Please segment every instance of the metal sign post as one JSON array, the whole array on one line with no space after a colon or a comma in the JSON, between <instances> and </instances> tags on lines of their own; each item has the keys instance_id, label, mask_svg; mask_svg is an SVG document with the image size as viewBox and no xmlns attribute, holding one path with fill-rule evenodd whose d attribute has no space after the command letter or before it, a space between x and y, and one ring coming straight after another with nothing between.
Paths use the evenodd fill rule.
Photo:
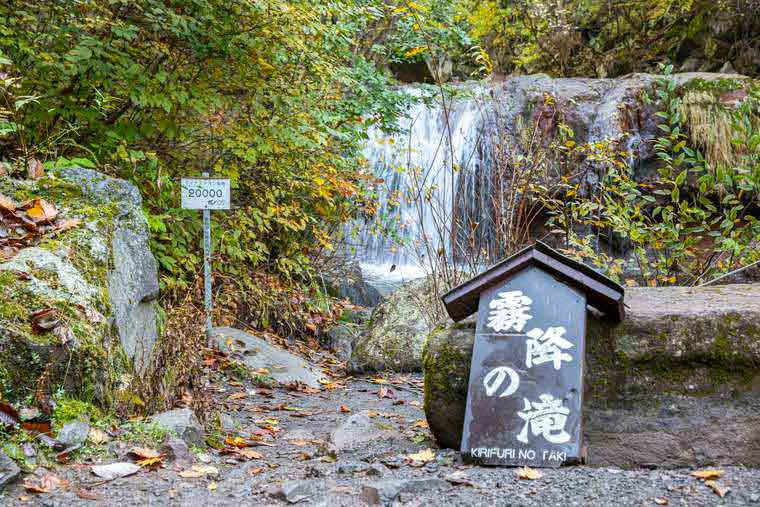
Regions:
<instances>
[{"instance_id":1,"label":"metal sign post","mask_svg":"<svg viewBox=\"0 0 760 507\"><path fill-rule=\"evenodd\" d=\"M230 179L209 178L209 172L203 172L203 178L183 178L181 182L182 209L194 209L203 211L203 238L204 260L204 302L206 318L206 330L207 338L211 340L212 320L212 281L211 258L212 254L211 233L211 210L225 210L230 209Z\"/></svg>"}]
</instances>

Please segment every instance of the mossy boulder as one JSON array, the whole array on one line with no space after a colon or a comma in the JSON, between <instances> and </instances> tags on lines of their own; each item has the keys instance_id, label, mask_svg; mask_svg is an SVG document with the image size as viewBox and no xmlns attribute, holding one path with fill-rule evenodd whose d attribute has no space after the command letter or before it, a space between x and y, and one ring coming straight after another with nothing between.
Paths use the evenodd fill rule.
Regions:
<instances>
[{"instance_id":1,"label":"mossy boulder","mask_svg":"<svg viewBox=\"0 0 760 507\"><path fill-rule=\"evenodd\" d=\"M760 466L760 348L760 283L698 288L636 288L626 290L627 319L617 326L591 316L588 327L584 408L584 437L590 464L595 466L644 467L672 467L741 464L748 466ZM425 411L431 431L442 446L458 449L460 444L475 327L473 319L431 332L424 351Z\"/></svg>"},{"instance_id":2,"label":"mossy boulder","mask_svg":"<svg viewBox=\"0 0 760 507\"><path fill-rule=\"evenodd\" d=\"M51 391L63 389L73 396L110 403L133 374L142 370L150 359L157 338L156 301L158 285L156 264L148 245L148 231L138 190L126 182L86 169L70 168L51 171L43 178L33 181L5 179L0 183L0 194L19 202L39 198L54 204L63 218L81 220L78 226L60 233L43 235L37 245L19 250L16 255L0 264L0 288L4 296L0 305L0 387L6 400L24 400L40 389ZM59 324L51 330L41 331L33 326L31 313L43 309L54 309Z\"/></svg>"},{"instance_id":3,"label":"mossy boulder","mask_svg":"<svg viewBox=\"0 0 760 507\"><path fill-rule=\"evenodd\" d=\"M422 363L422 352L425 341L432 328L425 308L431 304L438 304L430 302L431 284L426 278L407 283L380 303L374 310L363 335L354 343L349 367L353 372L382 371L387 370L401 372L421 371Z\"/></svg>"}]
</instances>

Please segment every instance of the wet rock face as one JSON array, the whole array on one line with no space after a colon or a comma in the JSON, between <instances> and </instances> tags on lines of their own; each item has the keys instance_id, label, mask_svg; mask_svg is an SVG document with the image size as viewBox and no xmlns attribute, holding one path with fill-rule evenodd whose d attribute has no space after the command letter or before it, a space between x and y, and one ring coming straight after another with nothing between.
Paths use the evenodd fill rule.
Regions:
<instances>
[{"instance_id":1,"label":"wet rock face","mask_svg":"<svg viewBox=\"0 0 760 507\"><path fill-rule=\"evenodd\" d=\"M327 291L331 296L343 299L347 299L352 303L356 305L368 308L372 308L378 305L382 299L380 292L366 281L359 266L355 264L348 264L337 269L333 272L324 274L323 278Z\"/></svg>"},{"instance_id":2,"label":"wet rock face","mask_svg":"<svg viewBox=\"0 0 760 507\"><path fill-rule=\"evenodd\" d=\"M588 449L588 461L592 466L647 467L675 467L731 464L760 465L760 441L756 430L760 425L760 304L760 284L694 288L685 287L628 289L626 293L627 316L624 322L616 327L591 317L588 328L584 409L584 442ZM459 449L474 335L474 321L465 321L431 333L424 355L425 389L425 411L431 430L441 445Z\"/></svg>"},{"instance_id":3,"label":"wet rock face","mask_svg":"<svg viewBox=\"0 0 760 507\"><path fill-rule=\"evenodd\" d=\"M150 250L148 228L142 211L140 194L137 188L125 181L109 177L88 169L67 168L52 171L37 181L4 180L0 186L0 194L17 201L39 198L49 201L58 208L60 217L80 221L79 225L58 235L43 237L38 245L20 250L14 258L0 264L0 287L7 296L0 307L0 375L8 376L9 395L23 397L31 393L44 365L51 364L52 382L64 382L67 390L84 392L101 399L109 398L107 379L143 370L150 359L157 335L155 300L159 290L156 263ZM36 332L30 325L28 313L45 308L55 309L61 325L48 332Z\"/></svg>"}]
</instances>

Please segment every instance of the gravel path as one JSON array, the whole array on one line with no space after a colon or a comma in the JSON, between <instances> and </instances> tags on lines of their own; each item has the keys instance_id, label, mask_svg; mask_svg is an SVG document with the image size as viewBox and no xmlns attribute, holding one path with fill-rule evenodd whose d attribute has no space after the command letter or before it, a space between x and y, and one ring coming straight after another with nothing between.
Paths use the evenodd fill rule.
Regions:
<instances>
[{"instance_id":1,"label":"gravel path","mask_svg":"<svg viewBox=\"0 0 760 507\"><path fill-rule=\"evenodd\" d=\"M335 506L372 504L437 505L760 505L760 471L741 468L723 468L724 474L715 485L728 492L722 499L709 486L690 476L688 470L649 470L627 471L606 468L572 467L542 471L543 477L536 480L520 480L513 469L464 466L455 451L436 449L424 424L420 378L401 377L390 380L397 384L379 384L373 378L349 379L344 385L318 393L293 392L283 388L264 390L248 385L231 385L221 379L215 386L215 403L231 416L239 436L262 434L271 446L248 447L264 457L244 461L212 451L195 458L218 470L200 478L183 478L175 464L94 486L95 480L88 463L61 467L54 473L70 482L68 488L38 495L27 493L19 483L8 488L0 499L4 505L142 505L276 505L294 503ZM83 487L98 500L85 500L81 491Z\"/></svg>"}]
</instances>

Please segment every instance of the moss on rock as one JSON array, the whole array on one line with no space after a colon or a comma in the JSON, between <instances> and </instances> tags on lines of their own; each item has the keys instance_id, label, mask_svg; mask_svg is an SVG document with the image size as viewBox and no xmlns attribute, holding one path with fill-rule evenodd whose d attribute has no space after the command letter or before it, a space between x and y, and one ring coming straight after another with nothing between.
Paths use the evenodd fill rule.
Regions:
<instances>
[{"instance_id":1,"label":"moss on rock","mask_svg":"<svg viewBox=\"0 0 760 507\"><path fill-rule=\"evenodd\" d=\"M117 203L93 203L87 198L80 185L51 174L36 181L23 181L6 178L0 184L0 194L22 201L40 198L55 204L61 218L81 220L80 226L62 233L44 235L36 247L23 249L12 259L0 264L0 288L5 296L0 303L0 384L4 398L13 401L28 401L38 388L52 392L64 392L76 397L108 405L114 398L114 390L121 375L131 371L109 318L111 314L108 289L108 275L110 267L110 238L113 232ZM55 331L39 332L33 328L30 313L45 308L55 309L60 323Z\"/></svg>"}]
</instances>

